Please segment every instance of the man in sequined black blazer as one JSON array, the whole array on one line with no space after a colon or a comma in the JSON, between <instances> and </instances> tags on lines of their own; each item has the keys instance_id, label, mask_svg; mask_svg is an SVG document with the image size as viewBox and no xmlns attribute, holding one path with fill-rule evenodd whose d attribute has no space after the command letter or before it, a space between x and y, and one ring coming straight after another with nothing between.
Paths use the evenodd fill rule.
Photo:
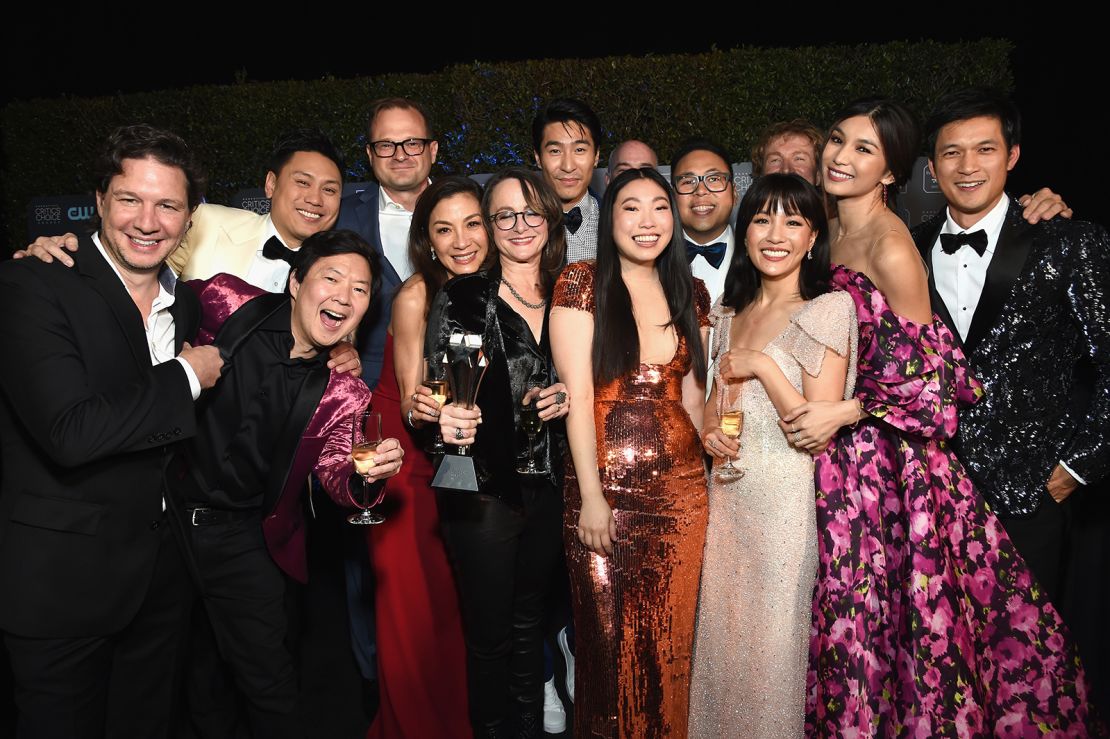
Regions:
<instances>
[{"instance_id":1,"label":"man in sequined black blazer","mask_svg":"<svg viewBox=\"0 0 1110 739\"><path fill-rule=\"evenodd\" d=\"M929 166L947 200L946 210L914 230L914 238L929 268L933 308L958 336L987 397L961 412L955 450L1035 574L1058 605L1065 596L1070 495L1080 486L1099 482L1110 468L1110 240L1101 225L1057 219L1032 225L1023 220L1021 207L1005 194L1006 178L1019 158L1020 118L1012 103L989 90L967 90L946 96L939 102L926 126ZM1094 371L1093 392L1082 387L1079 376Z\"/></svg>"}]
</instances>

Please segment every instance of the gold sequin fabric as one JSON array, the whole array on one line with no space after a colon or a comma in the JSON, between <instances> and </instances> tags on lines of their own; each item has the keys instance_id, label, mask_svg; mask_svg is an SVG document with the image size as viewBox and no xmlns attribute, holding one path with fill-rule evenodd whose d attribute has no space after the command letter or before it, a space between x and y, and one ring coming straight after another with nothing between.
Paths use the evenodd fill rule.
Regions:
<instances>
[{"instance_id":1,"label":"gold sequin fabric","mask_svg":"<svg viewBox=\"0 0 1110 739\"><path fill-rule=\"evenodd\" d=\"M686 735L694 621L707 515L706 481L699 437L681 402L681 383L691 364L686 344L681 338L675 356L666 364L641 364L636 372L595 388L594 415L601 483L616 520L617 536L612 556L602 558L584 549L577 536L580 498L573 465L568 465L564 530L576 628L575 737L681 737ZM593 311L593 263L583 262L568 266L556 289L553 305ZM696 303L700 322L706 323L710 298L701 283L696 280Z\"/></svg>"},{"instance_id":2,"label":"gold sequin fabric","mask_svg":"<svg viewBox=\"0 0 1110 739\"><path fill-rule=\"evenodd\" d=\"M779 413L758 380L745 381L742 391L744 416L738 465L746 474L736 482L722 483L712 474L709 484L709 518L701 581L691 686L690 737L803 737L806 681L814 581L817 567L817 538L812 457L791 447L778 424ZM855 311L850 295L830 292L807 303L796 311L786 328L764 348L796 390L802 391L803 373L819 376L827 346L843 356L854 356ZM728 349L732 310L719 304L715 308L715 358Z\"/></svg>"}]
</instances>

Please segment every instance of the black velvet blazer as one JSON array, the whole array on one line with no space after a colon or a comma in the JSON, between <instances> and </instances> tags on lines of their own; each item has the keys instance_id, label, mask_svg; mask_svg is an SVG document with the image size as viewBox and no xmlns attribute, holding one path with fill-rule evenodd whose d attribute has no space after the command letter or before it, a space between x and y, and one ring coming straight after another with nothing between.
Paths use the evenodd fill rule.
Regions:
<instances>
[{"instance_id":1,"label":"black velvet blazer","mask_svg":"<svg viewBox=\"0 0 1110 739\"><path fill-rule=\"evenodd\" d=\"M521 476L515 468L528 454L528 437L520 428L517 405L530 387L546 387L557 381L551 359L548 332L549 310L545 315L540 342L536 342L526 321L498 296L501 273L499 266L487 271L457 277L446 283L436 296L429 313L425 341L425 356L445 351L451 334L458 332L481 334L490 364L479 388L477 400L483 419L472 448L478 474L479 491L518 507L522 505L521 485L525 483L561 489L565 443L565 425L561 419L544 425L536 440L534 452L537 464L550 470L546 476Z\"/></svg>"}]
</instances>

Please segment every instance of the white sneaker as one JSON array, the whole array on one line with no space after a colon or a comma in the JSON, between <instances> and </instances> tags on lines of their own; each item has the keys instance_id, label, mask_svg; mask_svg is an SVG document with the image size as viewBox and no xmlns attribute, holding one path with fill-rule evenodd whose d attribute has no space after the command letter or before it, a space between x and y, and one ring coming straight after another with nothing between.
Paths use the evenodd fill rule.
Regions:
<instances>
[{"instance_id":1,"label":"white sneaker","mask_svg":"<svg viewBox=\"0 0 1110 739\"><path fill-rule=\"evenodd\" d=\"M564 657L566 668L566 693L571 702L574 702L574 691L575 657L568 644L566 628L565 627L557 633L556 641Z\"/></svg>"},{"instance_id":2,"label":"white sneaker","mask_svg":"<svg viewBox=\"0 0 1110 739\"><path fill-rule=\"evenodd\" d=\"M566 731L566 712L555 688L554 677L545 683L544 688L543 727L545 733L554 734L560 734Z\"/></svg>"}]
</instances>

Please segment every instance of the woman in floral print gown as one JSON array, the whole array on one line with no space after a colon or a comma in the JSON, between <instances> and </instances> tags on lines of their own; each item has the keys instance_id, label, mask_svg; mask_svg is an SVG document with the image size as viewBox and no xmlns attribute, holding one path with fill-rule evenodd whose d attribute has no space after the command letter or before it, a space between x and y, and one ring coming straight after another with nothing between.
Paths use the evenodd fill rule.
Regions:
<instances>
[{"instance_id":1,"label":"woman in floral print gown","mask_svg":"<svg viewBox=\"0 0 1110 739\"><path fill-rule=\"evenodd\" d=\"M950 331L931 315L925 267L904 225L887 206L888 194L907 180L918 151L917 127L907 110L889 101L864 99L836 117L822 156L825 191L837 197L838 219L831 224L834 286L853 295L860 326L856 397L848 401L805 404L784 418L783 428L796 446L816 452L833 437L815 464L819 552L807 693L807 736L1022 737L1094 735L1100 730L1087 708L1086 681L1074 647L1058 615L945 441L956 432L958 405L976 402L983 393Z\"/></svg>"}]
</instances>

